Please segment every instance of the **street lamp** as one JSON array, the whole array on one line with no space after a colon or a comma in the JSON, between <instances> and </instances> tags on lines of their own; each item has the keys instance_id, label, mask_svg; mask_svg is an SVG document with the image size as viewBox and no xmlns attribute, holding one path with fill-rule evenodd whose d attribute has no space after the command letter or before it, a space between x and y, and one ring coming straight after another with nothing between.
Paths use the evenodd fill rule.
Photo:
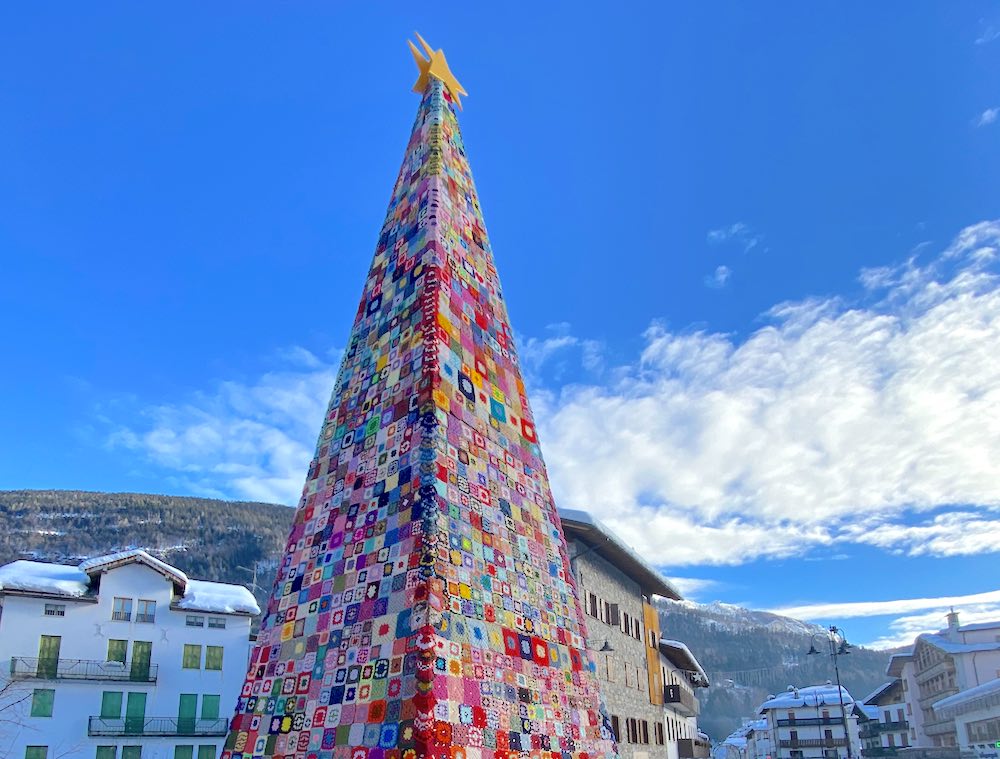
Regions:
<instances>
[{"instance_id":1,"label":"street lamp","mask_svg":"<svg viewBox=\"0 0 1000 759\"><path fill-rule=\"evenodd\" d=\"M832 659L835 671L839 700L847 750L847 759L853 759L852 748L846 713L840 679L838 661L838 656L850 654L850 647L843 630L835 626L831 626L823 633L814 633L810 642L810 649L806 655L817 655L822 652L815 647L815 639L820 636L825 637L829 650L829 655Z\"/></svg>"}]
</instances>

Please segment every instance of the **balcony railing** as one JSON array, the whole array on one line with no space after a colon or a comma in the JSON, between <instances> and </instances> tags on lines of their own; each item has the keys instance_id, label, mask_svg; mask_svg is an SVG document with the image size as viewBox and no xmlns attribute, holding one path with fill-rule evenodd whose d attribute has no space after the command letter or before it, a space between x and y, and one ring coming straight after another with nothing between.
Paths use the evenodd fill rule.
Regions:
<instances>
[{"instance_id":1,"label":"balcony railing","mask_svg":"<svg viewBox=\"0 0 1000 759\"><path fill-rule=\"evenodd\" d=\"M669 684L664 687L664 703L676 706L677 710L685 716L697 716L700 711L700 706L698 700L688 691L681 686L676 684Z\"/></svg>"},{"instance_id":2,"label":"balcony railing","mask_svg":"<svg viewBox=\"0 0 1000 759\"><path fill-rule=\"evenodd\" d=\"M842 726L843 722L840 716L793 719L777 719L777 727L817 726L818 725L833 725Z\"/></svg>"},{"instance_id":3,"label":"balcony railing","mask_svg":"<svg viewBox=\"0 0 1000 759\"><path fill-rule=\"evenodd\" d=\"M125 662L67 659L56 659L24 657L11 657L10 671L12 679L122 681L137 683L155 683L157 678L158 665L146 662Z\"/></svg>"},{"instance_id":4,"label":"balcony railing","mask_svg":"<svg viewBox=\"0 0 1000 759\"><path fill-rule=\"evenodd\" d=\"M155 614L147 614L137 613L135 621L138 623L154 623L155 619Z\"/></svg>"},{"instance_id":5,"label":"balcony railing","mask_svg":"<svg viewBox=\"0 0 1000 759\"><path fill-rule=\"evenodd\" d=\"M956 728L954 720L941 720L933 722L924 722L924 732L929 736L945 735L951 733L956 733Z\"/></svg>"},{"instance_id":6,"label":"balcony railing","mask_svg":"<svg viewBox=\"0 0 1000 759\"><path fill-rule=\"evenodd\" d=\"M900 721L880 722L876 720L870 720L867 722L861 723L859 727L860 738L877 736L883 733L904 732L908 730L908 722L904 720Z\"/></svg>"},{"instance_id":7,"label":"balcony railing","mask_svg":"<svg viewBox=\"0 0 1000 759\"><path fill-rule=\"evenodd\" d=\"M677 739L679 759L707 759L711 753L711 744L701 740L688 738L690 739Z\"/></svg>"},{"instance_id":8,"label":"balcony railing","mask_svg":"<svg viewBox=\"0 0 1000 759\"><path fill-rule=\"evenodd\" d=\"M877 758L886 757L893 757L897 755L898 747L883 747L864 748L862 750L862 756L865 757Z\"/></svg>"},{"instance_id":9,"label":"balcony railing","mask_svg":"<svg viewBox=\"0 0 1000 759\"><path fill-rule=\"evenodd\" d=\"M847 745L846 741L842 738L819 738L815 739L784 739L778 741L781 748L827 748L842 747Z\"/></svg>"},{"instance_id":10,"label":"balcony railing","mask_svg":"<svg viewBox=\"0 0 1000 759\"><path fill-rule=\"evenodd\" d=\"M144 736L215 737L226 736L229 725L226 718L212 719L145 717L106 718L92 715L89 719L88 735L92 737Z\"/></svg>"},{"instance_id":11,"label":"balcony railing","mask_svg":"<svg viewBox=\"0 0 1000 759\"><path fill-rule=\"evenodd\" d=\"M112 621L131 621L131 612L119 611L112 611Z\"/></svg>"}]
</instances>

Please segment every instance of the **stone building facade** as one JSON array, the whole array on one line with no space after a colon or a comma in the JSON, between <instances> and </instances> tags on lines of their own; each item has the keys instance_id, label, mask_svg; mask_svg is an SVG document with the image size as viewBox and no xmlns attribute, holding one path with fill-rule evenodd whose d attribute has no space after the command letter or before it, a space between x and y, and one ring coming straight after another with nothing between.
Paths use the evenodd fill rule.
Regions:
<instances>
[{"instance_id":1,"label":"stone building facade","mask_svg":"<svg viewBox=\"0 0 1000 759\"><path fill-rule=\"evenodd\" d=\"M698 702L694 694L695 683L707 686L709 679L684 644L662 638L658 615L650 600L654 594L679 601L681 596L673 586L632 551L606 527L582 511L559 510L587 627L587 645L605 698L622 759L693 759L708 756L709 742L697 729Z\"/></svg>"}]
</instances>

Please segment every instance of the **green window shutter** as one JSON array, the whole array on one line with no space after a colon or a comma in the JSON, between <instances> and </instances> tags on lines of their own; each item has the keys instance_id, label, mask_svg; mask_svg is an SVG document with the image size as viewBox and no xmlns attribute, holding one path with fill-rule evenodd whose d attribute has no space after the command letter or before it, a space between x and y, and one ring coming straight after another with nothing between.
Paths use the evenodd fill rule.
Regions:
<instances>
[{"instance_id":1,"label":"green window shutter","mask_svg":"<svg viewBox=\"0 0 1000 759\"><path fill-rule=\"evenodd\" d=\"M102 697L101 718L106 719L120 719L122 711L123 692L112 692L104 691Z\"/></svg>"},{"instance_id":2,"label":"green window shutter","mask_svg":"<svg viewBox=\"0 0 1000 759\"><path fill-rule=\"evenodd\" d=\"M30 717L52 717L55 691L51 689L34 689L32 696Z\"/></svg>"},{"instance_id":3,"label":"green window shutter","mask_svg":"<svg viewBox=\"0 0 1000 759\"><path fill-rule=\"evenodd\" d=\"M121 755L122 759L141 759L142 746L123 746Z\"/></svg>"},{"instance_id":4,"label":"green window shutter","mask_svg":"<svg viewBox=\"0 0 1000 759\"><path fill-rule=\"evenodd\" d=\"M206 646L206 653L205 670L222 670L223 660L223 647L219 646Z\"/></svg>"},{"instance_id":5,"label":"green window shutter","mask_svg":"<svg viewBox=\"0 0 1000 759\"><path fill-rule=\"evenodd\" d=\"M48 751L48 746L26 746L25 751L25 759L47 759Z\"/></svg>"},{"instance_id":6,"label":"green window shutter","mask_svg":"<svg viewBox=\"0 0 1000 759\"><path fill-rule=\"evenodd\" d=\"M214 745L202 745L198 747L198 759L216 759L218 751Z\"/></svg>"},{"instance_id":7,"label":"green window shutter","mask_svg":"<svg viewBox=\"0 0 1000 759\"><path fill-rule=\"evenodd\" d=\"M174 752L174 759L194 759L194 745L176 745Z\"/></svg>"},{"instance_id":8,"label":"green window shutter","mask_svg":"<svg viewBox=\"0 0 1000 759\"><path fill-rule=\"evenodd\" d=\"M98 746L96 749L95 759L116 759L116 746Z\"/></svg>"},{"instance_id":9,"label":"green window shutter","mask_svg":"<svg viewBox=\"0 0 1000 759\"><path fill-rule=\"evenodd\" d=\"M219 719L220 695L204 694L202 698L201 720L215 720Z\"/></svg>"},{"instance_id":10,"label":"green window shutter","mask_svg":"<svg viewBox=\"0 0 1000 759\"><path fill-rule=\"evenodd\" d=\"M127 654L127 640L109 639L108 646L107 661L125 663Z\"/></svg>"},{"instance_id":11,"label":"green window shutter","mask_svg":"<svg viewBox=\"0 0 1000 759\"><path fill-rule=\"evenodd\" d=\"M185 735L195 735L197 711L197 694L180 694L179 699L177 728L178 734Z\"/></svg>"},{"instance_id":12,"label":"green window shutter","mask_svg":"<svg viewBox=\"0 0 1000 759\"><path fill-rule=\"evenodd\" d=\"M201 669L201 645L193 644L185 644L183 650L182 668L189 669Z\"/></svg>"}]
</instances>

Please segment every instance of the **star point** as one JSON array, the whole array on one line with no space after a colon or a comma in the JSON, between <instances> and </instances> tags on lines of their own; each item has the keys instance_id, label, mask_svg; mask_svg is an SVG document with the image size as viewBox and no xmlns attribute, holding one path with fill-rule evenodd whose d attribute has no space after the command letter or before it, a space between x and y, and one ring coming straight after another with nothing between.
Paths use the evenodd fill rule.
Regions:
<instances>
[{"instance_id":1,"label":"star point","mask_svg":"<svg viewBox=\"0 0 1000 759\"><path fill-rule=\"evenodd\" d=\"M433 77L441 81L451 94L457 107L461 110L462 108L460 96L467 96L468 94L451 71L442 49L435 50L418 34L414 33L423 50L423 54L414 42L408 40L408 44L419 72L418 78L412 91L422 94L429 82L429 78Z\"/></svg>"}]
</instances>

